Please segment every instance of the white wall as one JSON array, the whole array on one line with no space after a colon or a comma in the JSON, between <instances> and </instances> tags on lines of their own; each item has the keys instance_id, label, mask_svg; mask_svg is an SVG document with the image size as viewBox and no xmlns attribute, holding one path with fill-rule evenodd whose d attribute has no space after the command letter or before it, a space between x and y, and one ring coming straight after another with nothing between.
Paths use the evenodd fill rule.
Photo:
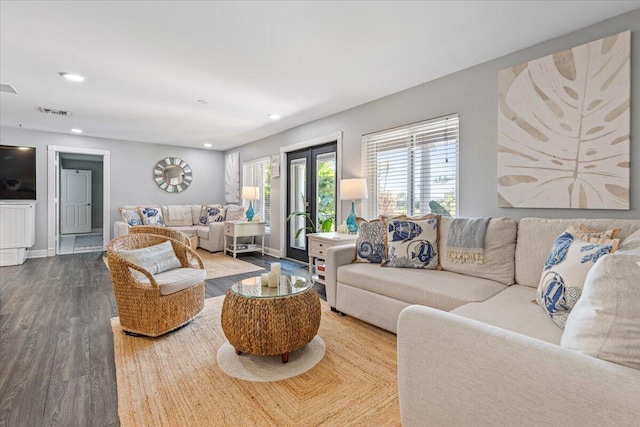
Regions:
<instances>
[{"instance_id":1,"label":"white wall","mask_svg":"<svg viewBox=\"0 0 640 427\"><path fill-rule=\"evenodd\" d=\"M15 145L36 147L37 186L36 215L36 242L31 251L47 250L47 145L88 148L111 151L111 195L110 199L111 211L111 225L121 217L117 208L126 205L161 204L204 204L224 202L224 154L217 151L89 137L28 130L0 126L0 143L6 145ZM153 169L157 161L169 156L183 158L193 169L193 182L187 190L181 193L170 194L160 189L153 180ZM113 225L111 231L113 236Z\"/></svg>"},{"instance_id":2,"label":"white wall","mask_svg":"<svg viewBox=\"0 0 640 427\"><path fill-rule=\"evenodd\" d=\"M279 152L280 147L343 131L343 178L361 177L361 135L456 112L460 118L460 147L458 208L460 216L521 217L531 216L554 218L640 218L640 129L637 125L640 120L640 9L581 30L470 68L337 114L251 143L231 151L240 151L241 162ZM497 204L497 119L498 115L497 74L499 70L628 30L632 30L631 97L631 209L627 211L601 210L529 209L499 208ZM279 248L280 227L284 224L284 216L280 209L279 177L272 180L272 231L269 241L269 247ZM343 216L349 213L349 205L345 201L342 207ZM466 52L451 52L462 56Z\"/></svg>"}]
</instances>

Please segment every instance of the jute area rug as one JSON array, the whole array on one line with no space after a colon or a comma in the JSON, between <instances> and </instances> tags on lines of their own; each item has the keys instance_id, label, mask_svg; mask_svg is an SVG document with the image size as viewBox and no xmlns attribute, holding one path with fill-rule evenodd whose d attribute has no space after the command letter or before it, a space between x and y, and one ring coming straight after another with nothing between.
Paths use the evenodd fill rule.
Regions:
<instances>
[{"instance_id":1,"label":"jute area rug","mask_svg":"<svg viewBox=\"0 0 640 427\"><path fill-rule=\"evenodd\" d=\"M197 252L203 261L204 268L207 274L205 279L211 279L262 270L263 268L245 261L226 255L222 252L211 253L203 249L198 249ZM103 259L108 268L108 266L106 255Z\"/></svg>"},{"instance_id":2,"label":"jute area rug","mask_svg":"<svg viewBox=\"0 0 640 427\"><path fill-rule=\"evenodd\" d=\"M127 336L120 330L118 317L112 319L117 380L118 410L122 426L372 426L400 426L400 419L397 395L396 336L348 316L344 317L330 311L328 305L322 300L322 317L319 333L326 345L325 355L315 367L297 376L276 382L249 382L228 376L217 365L216 354L220 346L226 342L220 323L220 314L224 296L205 300L205 309L193 322L178 330L157 339Z\"/></svg>"}]
</instances>

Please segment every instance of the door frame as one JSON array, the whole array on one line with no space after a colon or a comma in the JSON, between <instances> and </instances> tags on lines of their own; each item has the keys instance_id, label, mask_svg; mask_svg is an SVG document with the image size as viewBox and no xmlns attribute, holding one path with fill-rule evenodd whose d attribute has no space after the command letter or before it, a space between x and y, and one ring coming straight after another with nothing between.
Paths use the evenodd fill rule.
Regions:
<instances>
[{"instance_id":1,"label":"door frame","mask_svg":"<svg viewBox=\"0 0 640 427\"><path fill-rule=\"evenodd\" d=\"M72 147L49 145L47 146L48 152L47 170L48 178L47 182L48 190L48 196L47 233L48 237L47 256L55 256L57 255L60 232L59 217L60 189L59 153L69 153L103 156L103 250L105 250L110 238L110 151L78 147Z\"/></svg>"},{"instance_id":2,"label":"door frame","mask_svg":"<svg viewBox=\"0 0 640 427\"><path fill-rule=\"evenodd\" d=\"M286 258L286 253L287 243L286 234L287 224L285 214L287 211L287 184L288 178L287 153L299 150L329 143L336 141L336 205L336 226L342 220L339 187L340 180L342 176L342 151L343 131L338 132L290 145L286 146L280 148L280 210L282 217L282 221L280 231L280 251L281 257Z\"/></svg>"}]
</instances>

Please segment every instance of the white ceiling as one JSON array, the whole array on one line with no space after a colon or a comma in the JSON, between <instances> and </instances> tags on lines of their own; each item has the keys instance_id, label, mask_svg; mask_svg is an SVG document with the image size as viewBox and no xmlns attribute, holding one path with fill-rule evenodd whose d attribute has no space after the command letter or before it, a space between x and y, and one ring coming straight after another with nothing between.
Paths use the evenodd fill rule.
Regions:
<instances>
[{"instance_id":1,"label":"white ceiling","mask_svg":"<svg viewBox=\"0 0 640 427\"><path fill-rule=\"evenodd\" d=\"M64 133L75 127L91 136L202 148L204 143L212 143L213 149L224 150L327 116L584 27L640 7L640 1L359 1L335 2L57 1L0 1L0 83L14 86L19 94L0 93L0 121L2 125ZM83 83L71 83L58 76L61 71L71 71L87 77ZM38 107L71 111L71 117L50 116L38 112ZM278 121L270 120L267 115L276 112L283 117Z\"/></svg>"}]
</instances>

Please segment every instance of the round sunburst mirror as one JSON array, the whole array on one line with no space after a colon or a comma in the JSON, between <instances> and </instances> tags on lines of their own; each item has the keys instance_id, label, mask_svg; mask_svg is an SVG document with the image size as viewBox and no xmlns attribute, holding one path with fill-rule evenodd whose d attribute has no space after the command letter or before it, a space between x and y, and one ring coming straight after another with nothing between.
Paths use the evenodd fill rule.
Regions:
<instances>
[{"instance_id":1,"label":"round sunburst mirror","mask_svg":"<svg viewBox=\"0 0 640 427\"><path fill-rule=\"evenodd\" d=\"M187 189L191 183L192 179L192 171L188 163L178 158L172 157L168 157L156 163L153 172L154 180L159 187L169 193L176 193L181 192Z\"/></svg>"}]
</instances>

